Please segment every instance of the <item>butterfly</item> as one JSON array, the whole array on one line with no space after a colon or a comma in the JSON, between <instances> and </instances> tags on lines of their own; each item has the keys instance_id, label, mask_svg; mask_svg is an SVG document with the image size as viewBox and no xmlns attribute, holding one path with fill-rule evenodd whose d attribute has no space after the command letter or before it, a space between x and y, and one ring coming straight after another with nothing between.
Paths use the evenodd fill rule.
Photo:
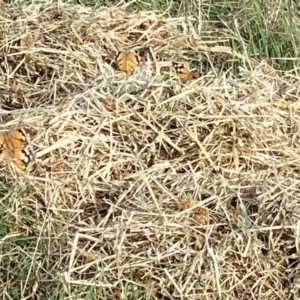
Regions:
<instances>
[{"instance_id":1,"label":"butterfly","mask_svg":"<svg viewBox=\"0 0 300 300\"><path fill-rule=\"evenodd\" d=\"M173 63L173 65L176 71L177 76L184 82L191 80L192 80L196 79L200 77L200 74L198 73L189 71L189 70L182 65L181 64Z\"/></svg>"},{"instance_id":2,"label":"butterfly","mask_svg":"<svg viewBox=\"0 0 300 300\"><path fill-rule=\"evenodd\" d=\"M117 52L115 57L117 64L118 69L122 71L124 71L130 74L134 72L139 62L139 58L138 56L131 53L121 52Z\"/></svg>"},{"instance_id":3,"label":"butterfly","mask_svg":"<svg viewBox=\"0 0 300 300\"><path fill-rule=\"evenodd\" d=\"M28 145L27 143L26 134L23 128L18 130L16 130L0 134L0 157L5 160L9 161L13 161L19 169L24 170L29 162L33 159L33 153L28 149L26 149Z\"/></svg>"}]
</instances>

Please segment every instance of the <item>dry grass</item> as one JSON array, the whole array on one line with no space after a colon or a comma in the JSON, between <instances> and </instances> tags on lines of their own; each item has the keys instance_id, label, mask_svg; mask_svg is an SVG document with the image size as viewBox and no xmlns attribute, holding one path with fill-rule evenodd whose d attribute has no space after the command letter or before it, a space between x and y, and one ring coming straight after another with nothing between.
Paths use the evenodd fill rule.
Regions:
<instances>
[{"instance_id":1,"label":"dry grass","mask_svg":"<svg viewBox=\"0 0 300 300\"><path fill-rule=\"evenodd\" d=\"M27 6L19 10L9 8L1 13L0 28L2 37L0 75L2 129L24 125L31 133L31 142L37 160L23 174L4 162L1 169L1 255L0 264L2 299L88 299L185 299L294 299L297 295L297 273L299 246L299 136L300 114L298 96L300 79L291 73L280 73L263 62L255 62L213 40L204 40L205 32L199 33L189 18L168 19L151 13L128 14L123 7L96 10L53 3ZM182 84L171 66L173 62L191 63L201 57L207 59L209 67L201 70L204 75L198 79ZM115 70L111 65L116 50L126 50L139 53L143 61L132 77ZM210 54L238 58L241 64L238 78L229 71L223 73L210 63Z\"/></svg>"}]
</instances>

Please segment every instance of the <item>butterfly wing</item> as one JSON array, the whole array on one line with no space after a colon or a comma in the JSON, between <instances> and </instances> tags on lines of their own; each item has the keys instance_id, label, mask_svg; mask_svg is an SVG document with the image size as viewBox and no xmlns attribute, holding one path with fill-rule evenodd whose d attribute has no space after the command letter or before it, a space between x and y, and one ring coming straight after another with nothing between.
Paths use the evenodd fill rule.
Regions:
<instances>
[{"instance_id":1,"label":"butterfly wing","mask_svg":"<svg viewBox=\"0 0 300 300\"><path fill-rule=\"evenodd\" d=\"M1 158L5 160L14 161L15 164L19 169L24 170L29 162L33 157L33 156L30 150L26 149L27 143L25 133L24 131L20 129L3 134L0 135L0 154Z\"/></svg>"},{"instance_id":2,"label":"butterfly wing","mask_svg":"<svg viewBox=\"0 0 300 300\"><path fill-rule=\"evenodd\" d=\"M191 72L186 68L182 65L176 64L174 65L176 72L177 76L183 81L185 82L186 81L192 80L200 77L199 73L195 73Z\"/></svg>"},{"instance_id":3,"label":"butterfly wing","mask_svg":"<svg viewBox=\"0 0 300 300\"><path fill-rule=\"evenodd\" d=\"M126 71L126 60L127 56L126 53L122 52L117 52L116 56L116 60L118 69L122 71Z\"/></svg>"},{"instance_id":4,"label":"butterfly wing","mask_svg":"<svg viewBox=\"0 0 300 300\"><path fill-rule=\"evenodd\" d=\"M11 147L10 141L8 135L8 133L5 133L0 135L0 154L2 159L7 160L12 160L14 156L13 150L12 152L10 149L12 146Z\"/></svg>"},{"instance_id":5,"label":"butterfly wing","mask_svg":"<svg viewBox=\"0 0 300 300\"><path fill-rule=\"evenodd\" d=\"M138 62L138 58L136 55L128 53L128 54L124 52L117 52L116 56L116 60L117 64L119 70L126 72L130 74L133 73L137 66L139 61Z\"/></svg>"},{"instance_id":6,"label":"butterfly wing","mask_svg":"<svg viewBox=\"0 0 300 300\"><path fill-rule=\"evenodd\" d=\"M136 55L132 54L128 54L127 57L127 72L129 73L133 73L135 70L139 62L138 57Z\"/></svg>"}]
</instances>

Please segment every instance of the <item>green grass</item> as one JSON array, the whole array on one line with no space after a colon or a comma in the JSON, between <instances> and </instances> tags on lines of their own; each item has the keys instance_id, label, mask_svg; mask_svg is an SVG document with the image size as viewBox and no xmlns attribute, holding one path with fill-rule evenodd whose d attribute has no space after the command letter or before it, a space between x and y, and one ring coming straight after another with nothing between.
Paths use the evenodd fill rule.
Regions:
<instances>
[{"instance_id":1,"label":"green grass","mask_svg":"<svg viewBox=\"0 0 300 300\"><path fill-rule=\"evenodd\" d=\"M248 0L222 1L224 0L214 1L200 1L193 0L185 1L163 0L141 1L137 0L132 2L127 8L129 12L144 10L152 10L170 17L194 15L197 25L201 14L201 22L205 22L205 27L215 32L215 36L218 37L218 30L227 31L235 38L234 48L238 51L245 51L252 57L258 60L266 59L272 62L276 68L283 70L290 70L299 67L299 60L294 58L299 57L300 42L299 35L300 28L299 23L300 9L297 0L278 1ZM103 0L70 0L65 2L93 7L97 7L104 6L108 7L117 5L121 1ZM26 5L32 1L17 2L23 5ZM11 1L8 3L16 3L16 1Z\"/></svg>"},{"instance_id":2,"label":"green grass","mask_svg":"<svg viewBox=\"0 0 300 300\"><path fill-rule=\"evenodd\" d=\"M284 1L245 0L225 1L221 0L217 1L198 1L194 0L184 1L171 1L153 0L151 1L135 1L128 7L128 11L149 10L154 10L171 17L193 15L199 22L199 15L201 15L201 22L205 22L205 28L216 32L213 34L218 37L218 30L226 31L235 39L234 48L239 52L247 52L249 56L259 60L266 59L272 63L274 67L283 70L290 70L300 66L299 59L292 59L299 57L300 41L299 37L300 31L300 9L297 1L290 0ZM93 1L84 0L73 2L91 6L101 6L99 5L112 6L118 4L120 1Z\"/></svg>"}]
</instances>

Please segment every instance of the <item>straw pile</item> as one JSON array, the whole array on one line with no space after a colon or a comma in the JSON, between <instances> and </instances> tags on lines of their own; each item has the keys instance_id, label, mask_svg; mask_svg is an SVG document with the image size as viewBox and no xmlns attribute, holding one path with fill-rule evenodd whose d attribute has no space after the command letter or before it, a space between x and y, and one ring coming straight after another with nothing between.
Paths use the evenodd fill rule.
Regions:
<instances>
[{"instance_id":1,"label":"straw pile","mask_svg":"<svg viewBox=\"0 0 300 300\"><path fill-rule=\"evenodd\" d=\"M297 284L299 201L299 134L300 114L298 98L299 79L291 74L282 74L264 62L256 63L214 41L209 41L205 32L199 32L190 18L169 19L150 13L129 14L124 7L96 9L52 3L22 7L7 7L1 12L0 29L2 38L1 47L1 129L23 126L27 128L36 159L24 174L1 162L2 188L10 230L2 239L10 259L20 263L20 255L10 243L12 237L23 237L22 249L30 259L30 269L25 275L16 273L2 282L3 295L9 295L14 287L13 278L24 296L48 299L59 286L66 298L74 298L79 288L83 295L94 285L99 295L107 295L108 299L120 297L131 299L136 292L143 299L287 299L298 294ZM182 84L171 66L173 62L190 63L194 57L208 62L199 79ZM125 51L139 53L142 61L132 76L116 70L113 65L115 51ZM241 65L238 76L219 70L209 58L217 54L223 59L239 58ZM1 273L6 272L2 264Z\"/></svg>"}]
</instances>

